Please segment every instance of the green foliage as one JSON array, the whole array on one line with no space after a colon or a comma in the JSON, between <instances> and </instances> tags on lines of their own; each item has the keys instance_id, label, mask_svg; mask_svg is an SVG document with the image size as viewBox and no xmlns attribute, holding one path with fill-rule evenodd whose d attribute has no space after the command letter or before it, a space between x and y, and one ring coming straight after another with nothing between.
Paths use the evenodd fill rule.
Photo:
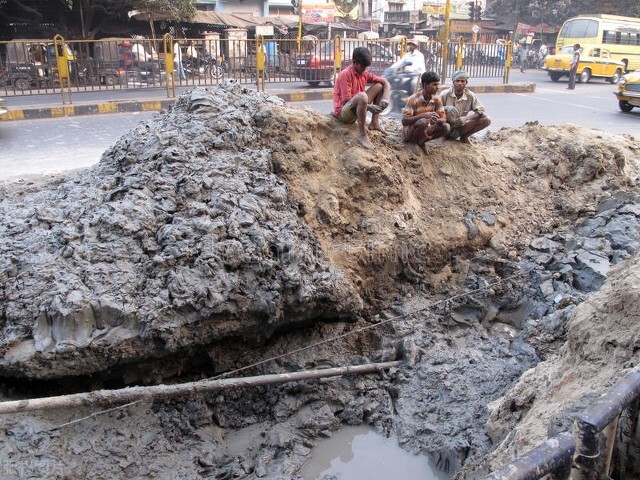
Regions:
<instances>
[{"instance_id":1,"label":"green foliage","mask_svg":"<svg viewBox=\"0 0 640 480\"><path fill-rule=\"evenodd\" d=\"M196 10L195 5L193 0L132 0L130 5L134 8L152 14L153 18L174 21L189 21L195 16Z\"/></svg>"},{"instance_id":2,"label":"green foliage","mask_svg":"<svg viewBox=\"0 0 640 480\"><path fill-rule=\"evenodd\" d=\"M129 10L138 10L149 15L156 21L183 22L191 20L196 12L194 0L0 0L0 20L31 24L36 31L39 25L45 23L53 26L53 31L65 35L70 30L81 31L86 38L93 38L96 32L104 25L115 19L127 19Z\"/></svg>"},{"instance_id":3,"label":"green foliage","mask_svg":"<svg viewBox=\"0 0 640 480\"><path fill-rule=\"evenodd\" d=\"M500 18L514 18L518 21L532 24L545 23L556 25L562 24L566 19L583 14L595 14L599 13L637 17L640 17L640 0L613 0L609 1L595 0L495 0L490 10L491 14Z\"/></svg>"}]
</instances>

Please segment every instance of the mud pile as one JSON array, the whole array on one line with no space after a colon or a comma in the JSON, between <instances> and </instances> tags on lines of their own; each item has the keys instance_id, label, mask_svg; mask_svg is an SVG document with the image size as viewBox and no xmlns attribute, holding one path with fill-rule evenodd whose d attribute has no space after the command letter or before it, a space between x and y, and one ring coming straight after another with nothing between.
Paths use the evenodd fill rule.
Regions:
<instances>
[{"instance_id":1,"label":"mud pile","mask_svg":"<svg viewBox=\"0 0 640 480\"><path fill-rule=\"evenodd\" d=\"M399 142L399 126L387 121L388 136L373 132L374 153L358 148L354 129L313 111L289 108L276 98L230 85L210 90L197 89L181 97L174 108L125 135L94 168L42 183L5 184L1 190L0 288L0 371L6 384L17 385L12 377L49 380L91 375L91 386L167 381L186 371L192 379L274 358L246 373L280 372L402 358L404 366L384 374L244 389L166 402L140 403L67 425L67 421L92 414L90 409L3 418L4 463L11 468L24 466L28 455L39 460L28 465L36 473L48 468L85 479L126 473L129 478L294 478L316 440L345 424L369 423L385 433L396 434L404 448L429 453L450 473L466 462L479 472L490 467L480 459L523 417L506 406L515 403L527 411L534 399L529 395L512 401L505 395L527 369L553 361L588 294L602 286L612 266L632 256L639 238L638 190L640 142L570 125L559 129L531 124L490 134L473 147L451 142L425 156L415 156ZM637 355L626 341L617 356ZM491 428L486 429L487 405L493 400ZM493 461L501 461L514 451L505 447Z\"/></svg>"},{"instance_id":2,"label":"mud pile","mask_svg":"<svg viewBox=\"0 0 640 480\"><path fill-rule=\"evenodd\" d=\"M276 120L272 107L282 103L275 98L256 99L238 92L206 93L200 90L181 100L172 113L136 128L105 153L99 165L36 192L4 192L0 214L3 219L1 279L2 325L0 374L33 378L55 378L100 372L116 365L177 354L198 345L207 345L232 337L243 337L248 342L265 340L277 329L318 318L353 316L361 307L358 294L340 272L327 262L311 230L298 220L297 210L288 195L286 183L272 172L270 153L265 147L260 125Z\"/></svg>"}]
</instances>

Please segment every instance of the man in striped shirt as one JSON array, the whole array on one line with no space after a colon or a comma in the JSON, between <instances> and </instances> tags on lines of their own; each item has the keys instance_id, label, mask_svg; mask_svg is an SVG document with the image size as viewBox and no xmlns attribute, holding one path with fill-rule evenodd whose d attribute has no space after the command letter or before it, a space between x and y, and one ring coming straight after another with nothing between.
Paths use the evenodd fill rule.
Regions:
<instances>
[{"instance_id":1,"label":"man in striped shirt","mask_svg":"<svg viewBox=\"0 0 640 480\"><path fill-rule=\"evenodd\" d=\"M416 153L425 149L425 143L436 139L438 144L442 143L450 128L446 121L445 111L441 100L437 95L440 79L436 72L424 72L421 77L421 90L409 97L403 110L402 122L403 128L402 137L404 142L414 146L413 148Z\"/></svg>"}]
</instances>

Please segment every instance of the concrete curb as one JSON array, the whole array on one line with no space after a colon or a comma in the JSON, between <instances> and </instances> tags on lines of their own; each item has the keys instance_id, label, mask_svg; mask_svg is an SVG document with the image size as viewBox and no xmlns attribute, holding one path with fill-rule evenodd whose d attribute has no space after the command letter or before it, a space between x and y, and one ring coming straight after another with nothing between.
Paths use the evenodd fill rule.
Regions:
<instances>
[{"instance_id":1,"label":"concrete curb","mask_svg":"<svg viewBox=\"0 0 640 480\"><path fill-rule=\"evenodd\" d=\"M56 107L35 107L9 110L7 114L0 119L4 121L36 119L53 118L57 118L67 116L92 115L108 113L117 113L147 111L157 111L168 108L175 103L175 99L166 99L164 100L136 101L118 101L90 104L67 105Z\"/></svg>"},{"instance_id":2,"label":"concrete curb","mask_svg":"<svg viewBox=\"0 0 640 480\"><path fill-rule=\"evenodd\" d=\"M157 111L168 108L174 104L175 99L158 99L143 101L118 100L100 103L83 104L56 106L40 106L11 110L5 115L0 117L0 121L8 121L37 119L56 118L68 116L73 116L148 111ZM272 93L287 102L333 100L333 89L323 89L321 90L310 90L299 92L276 92ZM485 85L472 86L468 88L476 93L531 93L535 92L536 83L519 83L515 84Z\"/></svg>"}]
</instances>

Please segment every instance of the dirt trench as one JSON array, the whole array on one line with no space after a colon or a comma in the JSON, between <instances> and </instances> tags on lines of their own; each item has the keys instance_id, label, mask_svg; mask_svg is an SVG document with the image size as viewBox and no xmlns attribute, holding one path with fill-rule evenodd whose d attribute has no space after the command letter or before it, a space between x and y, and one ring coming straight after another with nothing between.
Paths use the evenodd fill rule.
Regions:
<instances>
[{"instance_id":1,"label":"dirt trench","mask_svg":"<svg viewBox=\"0 0 640 480\"><path fill-rule=\"evenodd\" d=\"M0 256L0 370L6 398L76 390L194 380L253 365L241 374L259 374L400 359L404 365L383 374L294 383L130 405L92 417L96 409L22 414L3 419L3 464L7 471L51 478L295 478L316 440L347 424L367 423L396 437L406 449L430 454L440 465L473 479L545 435L554 402L544 409L523 381L510 391L527 370L549 364L571 350L571 328L599 289L617 289L606 280L614 264L619 272L634 272L638 233L638 140L574 126L542 127L532 124L488 134L472 147L452 142L418 158L400 144L398 125L387 121L388 136L372 132L375 153L358 149L354 129L316 112L287 107L279 99L229 85L210 90L198 89L182 96L175 108L144 123L118 141L94 168L60 177L2 185ZM589 362L611 370L584 387L600 392L637 359L633 339L594 349ZM538 425L517 428L538 408ZM552 392L554 377L544 385Z\"/></svg>"}]
</instances>

